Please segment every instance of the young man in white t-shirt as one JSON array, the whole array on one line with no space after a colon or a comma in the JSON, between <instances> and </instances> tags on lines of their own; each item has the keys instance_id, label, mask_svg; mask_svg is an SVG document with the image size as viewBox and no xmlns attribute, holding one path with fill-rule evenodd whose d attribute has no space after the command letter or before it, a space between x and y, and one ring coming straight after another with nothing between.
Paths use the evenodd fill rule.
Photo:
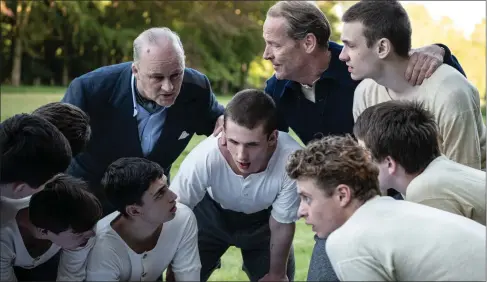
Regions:
<instances>
[{"instance_id":1,"label":"young man in white t-shirt","mask_svg":"<svg viewBox=\"0 0 487 282\"><path fill-rule=\"evenodd\" d=\"M58 174L44 184L41 190L31 196L15 200L11 199L7 203L15 212L12 219L3 225L0 231L0 281L31 281L35 280L80 281L85 279L85 265L88 254L94 242L94 228L97 221L101 218L102 212L101 205L94 195L87 191L87 185L84 181L65 174Z\"/></svg>"},{"instance_id":2,"label":"young man in white t-shirt","mask_svg":"<svg viewBox=\"0 0 487 282\"><path fill-rule=\"evenodd\" d=\"M406 101L388 101L369 107L359 116L354 127L354 135L365 148L369 149L374 160L379 168L379 183L382 190L393 188L401 193L406 200L434 207L466 217L476 221L481 224L486 225L486 210L485 189L486 176L484 171L472 168L450 160L441 154L438 141L439 135L434 116L419 103Z\"/></svg>"},{"instance_id":3,"label":"young man in white t-shirt","mask_svg":"<svg viewBox=\"0 0 487 282\"><path fill-rule=\"evenodd\" d=\"M411 26L407 13L398 1L360 1L348 9L341 18L344 23L341 39L345 44L339 58L347 63L352 80L363 80L356 88L354 96L353 114L355 120L366 108L379 103L392 100L414 100L421 101L434 115L439 128L441 139L440 147L443 154L451 160L479 169L485 169L486 161L486 130L481 113L479 92L462 74L450 66L443 64L428 78L420 85L416 86L411 85L404 76L409 62L409 53L411 46Z\"/></svg>"},{"instance_id":4,"label":"young man in white t-shirt","mask_svg":"<svg viewBox=\"0 0 487 282\"><path fill-rule=\"evenodd\" d=\"M199 280L201 264L198 252L197 237L197 223L192 211L187 207L176 202L176 195L167 187L167 180L160 165L147 159L131 157L118 159L108 167L102 180L104 191L108 200L117 210L103 218L97 225L96 243L88 258L87 269L87 281L155 281L161 278L163 272L170 264L176 281L195 281Z\"/></svg>"},{"instance_id":5,"label":"young man in white t-shirt","mask_svg":"<svg viewBox=\"0 0 487 282\"><path fill-rule=\"evenodd\" d=\"M207 281L213 271L218 265L220 258L231 245L241 249L245 270L251 281L280 281L294 278L294 256L291 249L299 200L295 184L286 174L285 165L290 154L301 147L291 136L286 133L277 131L277 114L275 105L272 99L260 90L249 89L238 92L227 105L224 114L224 127L221 136L210 136L195 147L183 161L171 184L171 188L178 196L178 201L194 209L199 229L199 250L202 262L201 281ZM222 146L221 138L226 138L226 145Z\"/></svg>"},{"instance_id":6,"label":"young man in white t-shirt","mask_svg":"<svg viewBox=\"0 0 487 282\"><path fill-rule=\"evenodd\" d=\"M326 251L339 281L486 281L486 230L485 226L464 217L434 208L408 201L399 201L387 196L380 196L377 166L373 163L369 152L349 136L342 137L332 136L308 144L305 149L295 152L290 158L287 169L291 178L296 179L301 201L299 212L320 238L327 238Z\"/></svg>"}]
</instances>

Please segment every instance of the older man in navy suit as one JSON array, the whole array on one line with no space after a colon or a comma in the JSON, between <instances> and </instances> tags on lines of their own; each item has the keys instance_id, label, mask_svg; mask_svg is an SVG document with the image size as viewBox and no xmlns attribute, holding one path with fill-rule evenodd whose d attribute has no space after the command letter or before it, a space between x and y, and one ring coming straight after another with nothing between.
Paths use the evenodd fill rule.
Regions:
<instances>
[{"instance_id":1,"label":"older man in navy suit","mask_svg":"<svg viewBox=\"0 0 487 282\"><path fill-rule=\"evenodd\" d=\"M151 28L140 34L134 41L134 61L102 67L74 79L71 83L62 101L73 104L84 110L91 117L92 137L85 151L74 158L68 170L70 174L88 181L92 190L102 203L105 215L114 211L101 191L100 181L108 165L122 157L143 157L158 163L162 166L168 179L171 166L183 151L194 134L209 136L222 119L223 106L218 103L210 85L208 78L203 74L191 68L186 68L184 50L178 35L167 28Z\"/></svg>"}]
</instances>

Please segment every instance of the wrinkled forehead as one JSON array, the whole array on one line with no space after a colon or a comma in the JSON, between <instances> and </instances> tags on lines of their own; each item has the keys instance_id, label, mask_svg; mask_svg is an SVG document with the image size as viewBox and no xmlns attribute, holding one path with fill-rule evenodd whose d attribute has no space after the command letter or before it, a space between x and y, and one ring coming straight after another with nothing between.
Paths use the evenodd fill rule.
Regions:
<instances>
[{"instance_id":1,"label":"wrinkled forehead","mask_svg":"<svg viewBox=\"0 0 487 282\"><path fill-rule=\"evenodd\" d=\"M264 23L263 28L263 36L265 40L275 40L283 38L289 38L288 34L288 30L289 26L286 19L283 17L267 17Z\"/></svg>"},{"instance_id":2,"label":"wrinkled forehead","mask_svg":"<svg viewBox=\"0 0 487 282\"><path fill-rule=\"evenodd\" d=\"M184 56L181 51L177 47L170 44L158 45L151 44L153 45L146 45L142 46L141 51L139 62L139 68L144 71L148 72L149 74L156 73L165 73L177 71L184 69Z\"/></svg>"}]
</instances>

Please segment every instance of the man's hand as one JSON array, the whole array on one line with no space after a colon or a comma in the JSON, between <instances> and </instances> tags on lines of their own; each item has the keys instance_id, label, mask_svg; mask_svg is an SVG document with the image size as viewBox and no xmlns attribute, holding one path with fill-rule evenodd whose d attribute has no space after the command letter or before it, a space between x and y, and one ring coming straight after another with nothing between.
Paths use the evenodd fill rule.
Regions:
<instances>
[{"instance_id":1,"label":"man's hand","mask_svg":"<svg viewBox=\"0 0 487 282\"><path fill-rule=\"evenodd\" d=\"M213 136L216 136L222 131L223 127L223 122L224 120L223 115L220 115L217 120L215 124L214 130L213 132Z\"/></svg>"},{"instance_id":2,"label":"man's hand","mask_svg":"<svg viewBox=\"0 0 487 282\"><path fill-rule=\"evenodd\" d=\"M285 281L285 282L289 281L289 280L286 274L280 275L276 275L269 273L260 279L259 278L259 282L263 282L267 281L271 282L276 281Z\"/></svg>"},{"instance_id":3,"label":"man's hand","mask_svg":"<svg viewBox=\"0 0 487 282\"><path fill-rule=\"evenodd\" d=\"M169 265L166 271L166 276L164 281L169 282L174 282L176 281L175 278L174 272L172 271L172 267L173 266Z\"/></svg>"},{"instance_id":4,"label":"man's hand","mask_svg":"<svg viewBox=\"0 0 487 282\"><path fill-rule=\"evenodd\" d=\"M443 62L445 51L442 47L435 45L431 45L411 50L410 53L409 63L404 77L408 80L411 85L421 85L424 79L430 77Z\"/></svg>"},{"instance_id":5,"label":"man's hand","mask_svg":"<svg viewBox=\"0 0 487 282\"><path fill-rule=\"evenodd\" d=\"M213 136L217 136L221 131L222 134L220 140L220 145L225 146L226 146L226 140L225 135L223 131L223 127L224 119L222 114L221 116L219 116L216 122L213 134Z\"/></svg>"}]
</instances>

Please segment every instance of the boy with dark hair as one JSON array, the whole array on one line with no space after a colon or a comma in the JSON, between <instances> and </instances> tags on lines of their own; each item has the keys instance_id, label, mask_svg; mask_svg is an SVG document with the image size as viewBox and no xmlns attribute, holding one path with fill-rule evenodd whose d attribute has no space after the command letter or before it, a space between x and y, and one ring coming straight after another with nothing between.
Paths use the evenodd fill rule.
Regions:
<instances>
[{"instance_id":1,"label":"boy with dark hair","mask_svg":"<svg viewBox=\"0 0 487 282\"><path fill-rule=\"evenodd\" d=\"M457 163L448 159L440 153L438 128L433 115L423 107L421 103L402 101L388 101L367 108L357 119L354 129L354 133L359 142L370 151L379 168L379 183L382 190L393 188L405 196L406 200L434 207L466 217L485 225L486 219L485 183L486 179L485 172Z\"/></svg>"},{"instance_id":2,"label":"boy with dark hair","mask_svg":"<svg viewBox=\"0 0 487 282\"><path fill-rule=\"evenodd\" d=\"M109 166L103 177L102 182L107 199L118 210L106 216L97 224L97 234L95 246L89 256L87 266L87 281L154 281L160 278L164 270L170 265L176 281L195 281L199 280L201 264L198 252L197 237L197 223L191 210L186 206L176 203L176 195L168 188L167 179L160 165L147 159L133 157L118 159Z\"/></svg>"},{"instance_id":3,"label":"boy with dark hair","mask_svg":"<svg viewBox=\"0 0 487 282\"><path fill-rule=\"evenodd\" d=\"M295 182L288 178L285 171L285 164L289 155L301 146L287 133L277 131L277 111L273 99L260 90L248 89L237 93L227 105L224 114L224 124L221 136L207 138L196 146L183 161L174 179L171 183L171 187L179 197L179 201L193 209L198 221L199 233L199 248L202 264L200 281L207 281L211 274L218 265L220 258L231 245L241 249L245 270L251 281L280 281L294 278L294 257L292 246L299 202Z\"/></svg>"},{"instance_id":4,"label":"boy with dark hair","mask_svg":"<svg viewBox=\"0 0 487 282\"><path fill-rule=\"evenodd\" d=\"M378 174L378 169L371 159L369 153L350 136L343 137L331 136L311 143L303 149L292 154L287 165L287 171L292 179L296 179L301 201L298 214L306 219L306 223L313 226L313 231L321 238L327 238L326 251L339 281L457 281L461 280L476 281L485 281L486 277L485 267L486 227L472 220L434 208L407 201L398 201L386 196L380 197Z\"/></svg>"},{"instance_id":5,"label":"boy with dark hair","mask_svg":"<svg viewBox=\"0 0 487 282\"><path fill-rule=\"evenodd\" d=\"M60 102L54 102L43 105L31 113L31 114L42 117L57 127L67 139L71 147L72 155L74 157L85 149L89 140L90 140L91 134L90 120L87 114L82 110L76 106L71 104Z\"/></svg>"},{"instance_id":6,"label":"boy with dark hair","mask_svg":"<svg viewBox=\"0 0 487 282\"><path fill-rule=\"evenodd\" d=\"M66 137L52 124L43 118L37 116L26 114L17 114L7 119L0 124L0 148L1 154L0 177L0 195L7 198L18 199L31 195L37 191L41 185L58 173L64 172L70 164L72 152Z\"/></svg>"},{"instance_id":7,"label":"boy with dark hair","mask_svg":"<svg viewBox=\"0 0 487 282\"><path fill-rule=\"evenodd\" d=\"M354 96L353 114L355 120L366 108L381 102L396 100L414 100L421 101L432 112L439 127L439 132L442 139L440 150L450 159L477 169L484 169L486 160L486 132L480 108L480 99L478 91L466 78L453 68L445 64L440 65L436 71L420 85L414 86L409 83L404 76L407 68L409 59L408 55L411 48L411 25L406 11L398 1L360 1L348 9L341 18L344 23L341 39L345 43L339 58L346 63L353 80L363 80L356 88Z\"/></svg>"},{"instance_id":8,"label":"boy with dark hair","mask_svg":"<svg viewBox=\"0 0 487 282\"><path fill-rule=\"evenodd\" d=\"M59 174L45 183L42 190L30 196L16 201L16 211L15 218L2 226L0 242L2 248L0 264L0 281L28 281L37 280L80 281L85 279L85 262L89 252L94 243L94 228L102 213L101 205L94 195L88 192L86 182L65 174ZM60 259L57 255L61 252Z\"/></svg>"}]
</instances>

